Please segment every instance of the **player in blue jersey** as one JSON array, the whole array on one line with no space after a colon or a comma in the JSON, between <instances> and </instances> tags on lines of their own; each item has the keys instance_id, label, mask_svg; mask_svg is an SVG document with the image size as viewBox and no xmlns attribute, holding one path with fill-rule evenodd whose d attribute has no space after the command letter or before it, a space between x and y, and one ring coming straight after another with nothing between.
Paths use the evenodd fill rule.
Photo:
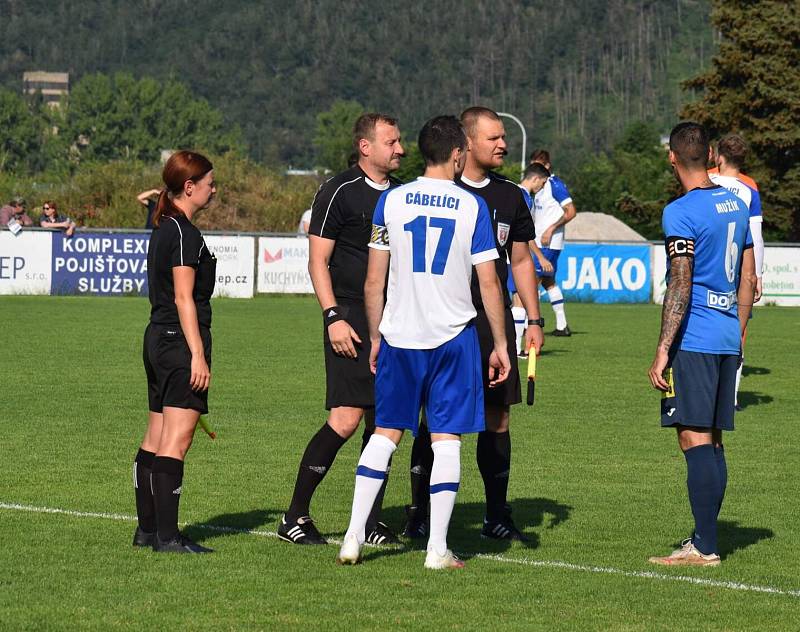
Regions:
<instances>
[{"instance_id":1,"label":"player in blue jersey","mask_svg":"<svg viewBox=\"0 0 800 632\"><path fill-rule=\"evenodd\" d=\"M747 146L745 142L739 135L730 134L719 140L715 159L717 167L716 173L709 172L709 177L713 182L726 188L742 199L746 204L749 210L749 223L753 241L753 248L757 281L754 302L759 302L762 292L762 278L764 255L764 242L762 234L762 212L759 192L751 178L744 179L741 172L747 153ZM746 333L746 329L742 339L742 352L736 378L736 393L735 404L738 411L738 392L743 368Z\"/></svg>"},{"instance_id":2,"label":"player in blue jersey","mask_svg":"<svg viewBox=\"0 0 800 632\"><path fill-rule=\"evenodd\" d=\"M564 226L576 216L576 209L569 192L563 181L555 175L551 175L545 184L534 196L533 215L536 233L536 243L552 265L552 271L547 271L536 262L536 271L547 294L556 319L556 327L549 335L567 337L572 335L568 325L565 310L563 293L555 280L559 256L564 246ZM531 162L541 164L550 172L552 171L549 152L545 150L536 150L531 157Z\"/></svg>"},{"instance_id":3,"label":"player in blue jersey","mask_svg":"<svg viewBox=\"0 0 800 632\"><path fill-rule=\"evenodd\" d=\"M464 170L467 140L462 126L454 116L440 116L425 123L417 141L426 165L425 174L412 183L384 192L375 208L367 274L364 291L371 346L370 363L375 375L376 429L358 461L351 519L336 561L355 565L359 560L368 515L386 474L387 466L405 430L418 431L420 406L424 406L434 454L430 480L430 528L425 567L435 569L464 567L447 547L446 536L460 480L460 434L481 432L485 429L483 378L471 286L474 265L494 344L489 362L490 386L505 382L511 370L506 338L502 292L495 266L498 253L486 202L453 182Z\"/></svg>"},{"instance_id":4,"label":"player in blue jersey","mask_svg":"<svg viewBox=\"0 0 800 632\"><path fill-rule=\"evenodd\" d=\"M755 265L746 204L728 190L711 182L705 169L709 154L709 141L705 129L697 123L683 122L671 131L669 159L685 194L665 207L662 219L668 261L667 288L663 303L661 331L655 356L649 375L652 386L663 392L661 407L661 426L676 428L680 447L686 459L688 495L695 523L693 535L669 556L650 557L650 562L662 565L720 565L717 541L717 520L727 484L727 468L722 440L722 430L733 430L735 378L742 334L752 307L755 287Z\"/></svg>"}]
</instances>

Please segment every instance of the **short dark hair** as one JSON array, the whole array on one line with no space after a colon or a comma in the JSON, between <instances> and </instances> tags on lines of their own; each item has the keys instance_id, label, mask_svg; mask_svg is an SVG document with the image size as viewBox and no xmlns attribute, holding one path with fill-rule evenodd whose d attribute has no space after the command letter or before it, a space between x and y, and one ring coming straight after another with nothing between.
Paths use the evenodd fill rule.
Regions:
<instances>
[{"instance_id":1,"label":"short dark hair","mask_svg":"<svg viewBox=\"0 0 800 632\"><path fill-rule=\"evenodd\" d=\"M467 142L465 132L461 122L453 115L442 115L433 118L426 122L419 133L418 146L427 166L439 165L448 161L453 150L457 148L465 150Z\"/></svg>"},{"instance_id":2,"label":"short dark hair","mask_svg":"<svg viewBox=\"0 0 800 632\"><path fill-rule=\"evenodd\" d=\"M373 112L368 112L359 116L354 125L353 130L353 149L358 152L361 139L374 140L375 130L377 124L381 122L391 126L397 126L399 121L395 118L385 114Z\"/></svg>"},{"instance_id":3,"label":"short dark hair","mask_svg":"<svg viewBox=\"0 0 800 632\"><path fill-rule=\"evenodd\" d=\"M523 173L522 179L523 181L528 179L534 177L545 179L549 178L551 174L546 167L542 164L537 162L529 164L525 169Z\"/></svg>"},{"instance_id":4,"label":"short dark hair","mask_svg":"<svg viewBox=\"0 0 800 632\"><path fill-rule=\"evenodd\" d=\"M498 114L493 110L489 108L480 106L473 106L466 109L461 113L460 118L461 123L463 126L466 134L471 137L474 135L477 122L481 117L484 117L494 121L499 121L501 120Z\"/></svg>"},{"instance_id":5,"label":"short dark hair","mask_svg":"<svg viewBox=\"0 0 800 632\"><path fill-rule=\"evenodd\" d=\"M675 126L670 134L669 143L669 148L675 155L677 161L684 167L698 169L705 169L708 159L710 143L707 131L701 124L691 121L684 121Z\"/></svg>"},{"instance_id":6,"label":"short dark hair","mask_svg":"<svg viewBox=\"0 0 800 632\"><path fill-rule=\"evenodd\" d=\"M546 150L542 149L538 149L533 151L530 157L530 163L551 164L550 153Z\"/></svg>"},{"instance_id":7,"label":"short dark hair","mask_svg":"<svg viewBox=\"0 0 800 632\"><path fill-rule=\"evenodd\" d=\"M748 146L742 137L737 134L728 134L719 141L717 148L718 155L724 156L726 160L739 169L743 168L748 151Z\"/></svg>"}]
</instances>

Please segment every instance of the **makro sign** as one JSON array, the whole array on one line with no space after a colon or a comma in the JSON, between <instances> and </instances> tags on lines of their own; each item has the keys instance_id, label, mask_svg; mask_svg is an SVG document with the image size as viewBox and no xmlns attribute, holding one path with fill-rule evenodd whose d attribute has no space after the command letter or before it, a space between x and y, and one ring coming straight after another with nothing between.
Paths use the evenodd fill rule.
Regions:
<instances>
[{"instance_id":1,"label":"makro sign","mask_svg":"<svg viewBox=\"0 0 800 632\"><path fill-rule=\"evenodd\" d=\"M258 283L257 292L262 293L313 293L313 288L308 271L308 240L304 238L281 238L261 237L258 241Z\"/></svg>"},{"instance_id":2,"label":"makro sign","mask_svg":"<svg viewBox=\"0 0 800 632\"><path fill-rule=\"evenodd\" d=\"M23 229L19 234L15 235L9 231L0 231L0 294L50 294L51 282L51 245L52 233L27 232Z\"/></svg>"},{"instance_id":3,"label":"makro sign","mask_svg":"<svg viewBox=\"0 0 800 632\"><path fill-rule=\"evenodd\" d=\"M147 283L147 251L149 239L149 234L101 234L80 232L68 239L63 233L52 234L52 294L127 295L146 295L148 290Z\"/></svg>"},{"instance_id":4,"label":"makro sign","mask_svg":"<svg viewBox=\"0 0 800 632\"><path fill-rule=\"evenodd\" d=\"M556 279L568 301L607 303L627 303L650 302L652 288L651 273L651 248L649 244L637 245L605 244L573 244L566 245L559 258Z\"/></svg>"}]
</instances>

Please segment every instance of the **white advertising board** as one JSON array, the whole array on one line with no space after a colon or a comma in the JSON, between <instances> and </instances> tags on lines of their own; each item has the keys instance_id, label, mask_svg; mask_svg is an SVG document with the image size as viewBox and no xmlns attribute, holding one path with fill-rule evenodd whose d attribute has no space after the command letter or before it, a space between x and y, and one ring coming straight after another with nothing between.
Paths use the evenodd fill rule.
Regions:
<instances>
[{"instance_id":1,"label":"white advertising board","mask_svg":"<svg viewBox=\"0 0 800 632\"><path fill-rule=\"evenodd\" d=\"M9 231L0 231L0 294L49 294L51 289L52 251L52 232L26 232L24 229L16 236Z\"/></svg>"},{"instance_id":2,"label":"white advertising board","mask_svg":"<svg viewBox=\"0 0 800 632\"><path fill-rule=\"evenodd\" d=\"M786 247L768 247L765 250L763 279L762 280L763 297L759 304L775 304L783 306L800 306L800 248Z\"/></svg>"},{"instance_id":3,"label":"white advertising board","mask_svg":"<svg viewBox=\"0 0 800 632\"><path fill-rule=\"evenodd\" d=\"M258 241L258 271L257 292L262 293L313 293L313 288L307 268L308 264L308 242L306 238L261 237Z\"/></svg>"},{"instance_id":4,"label":"white advertising board","mask_svg":"<svg viewBox=\"0 0 800 632\"><path fill-rule=\"evenodd\" d=\"M213 297L251 298L254 293L254 272L255 238L242 236L231 236L207 235L204 238L208 249L217 257L216 275L216 284Z\"/></svg>"}]
</instances>

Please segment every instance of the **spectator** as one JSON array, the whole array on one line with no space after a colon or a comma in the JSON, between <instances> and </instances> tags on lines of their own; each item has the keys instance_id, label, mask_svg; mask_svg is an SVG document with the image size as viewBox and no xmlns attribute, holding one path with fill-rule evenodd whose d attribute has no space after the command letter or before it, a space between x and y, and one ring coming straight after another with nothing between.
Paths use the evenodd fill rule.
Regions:
<instances>
[{"instance_id":1,"label":"spectator","mask_svg":"<svg viewBox=\"0 0 800 632\"><path fill-rule=\"evenodd\" d=\"M20 226L31 226L33 223L32 219L25 213L25 199L18 197L11 200L9 204L0 208L0 225L7 226L13 232L18 232Z\"/></svg>"},{"instance_id":2,"label":"spectator","mask_svg":"<svg viewBox=\"0 0 800 632\"><path fill-rule=\"evenodd\" d=\"M76 226L75 222L68 217L58 213L56 204L51 201L45 201L42 208L43 212L40 216L39 223L42 228L53 229L60 229L64 230L67 237L71 237L74 233Z\"/></svg>"},{"instance_id":3,"label":"spectator","mask_svg":"<svg viewBox=\"0 0 800 632\"><path fill-rule=\"evenodd\" d=\"M302 215L297 230L298 236L307 236L310 224L312 212L312 209L308 208Z\"/></svg>"},{"instance_id":4,"label":"spectator","mask_svg":"<svg viewBox=\"0 0 800 632\"><path fill-rule=\"evenodd\" d=\"M156 207L157 199L161 192L161 189L153 189L144 191L137 195L137 201L147 208L147 215L145 229L151 229L154 227L152 220L153 213Z\"/></svg>"}]
</instances>

